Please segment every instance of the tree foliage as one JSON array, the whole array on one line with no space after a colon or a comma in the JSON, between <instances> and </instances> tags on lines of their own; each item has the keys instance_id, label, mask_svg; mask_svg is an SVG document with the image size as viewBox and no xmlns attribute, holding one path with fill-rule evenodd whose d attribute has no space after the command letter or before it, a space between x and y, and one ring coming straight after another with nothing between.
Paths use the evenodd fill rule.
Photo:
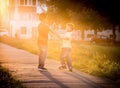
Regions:
<instances>
[{"instance_id":1,"label":"tree foliage","mask_svg":"<svg viewBox=\"0 0 120 88\"><path fill-rule=\"evenodd\" d=\"M49 21L50 23L55 22L59 24L63 24L63 25L67 23L68 22L72 22L76 25L77 29L83 30L88 29L92 29L96 31L98 30L113 29L113 39L115 40L116 37L115 32L117 24L120 31L120 15L119 10L120 6L118 1L114 0L41 0L43 1L47 1L46 3L48 7L48 9L49 17L48 15Z\"/></svg>"},{"instance_id":2,"label":"tree foliage","mask_svg":"<svg viewBox=\"0 0 120 88\"><path fill-rule=\"evenodd\" d=\"M53 20L57 22L63 23L63 24L67 22L71 22L75 23L75 24L78 28L85 29L92 29L96 30L97 29L101 30L102 29L108 25L108 21L107 17L104 17L97 12L97 11L92 9L93 5L87 2L86 1L88 0L83 1L85 0L49 0L47 4L49 8L48 13L49 11L49 17Z\"/></svg>"}]
</instances>

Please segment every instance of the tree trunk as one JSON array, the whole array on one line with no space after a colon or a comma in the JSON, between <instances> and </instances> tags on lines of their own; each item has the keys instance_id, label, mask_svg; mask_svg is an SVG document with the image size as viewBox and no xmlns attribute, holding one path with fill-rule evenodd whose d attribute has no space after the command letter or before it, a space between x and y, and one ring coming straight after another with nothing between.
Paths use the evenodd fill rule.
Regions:
<instances>
[{"instance_id":1,"label":"tree trunk","mask_svg":"<svg viewBox=\"0 0 120 88\"><path fill-rule=\"evenodd\" d=\"M114 23L113 26L112 30L113 34L113 40L114 44L116 40L116 32L115 34L116 29L116 25Z\"/></svg>"},{"instance_id":2,"label":"tree trunk","mask_svg":"<svg viewBox=\"0 0 120 88\"><path fill-rule=\"evenodd\" d=\"M84 40L84 34L85 36L84 30L81 30L81 39Z\"/></svg>"},{"instance_id":3,"label":"tree trunk","mask_svg":"<svg viewBox=\"0 0 120 88\"><path fill-rule=\"evenodd\" d=\"M94 34L97 35L97 30L94 30Z\"/></svg>"}]
</instances>

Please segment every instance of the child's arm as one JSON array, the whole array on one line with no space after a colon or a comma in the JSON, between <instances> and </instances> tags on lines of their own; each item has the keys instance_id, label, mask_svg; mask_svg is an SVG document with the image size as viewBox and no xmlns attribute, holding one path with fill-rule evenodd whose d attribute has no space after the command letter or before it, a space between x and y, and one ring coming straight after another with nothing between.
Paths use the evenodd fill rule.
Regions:
<instances>
[{"instance_id":1,"label":"child's arm","mask_svg":"<svg viewBox=\"0 0 120 88\"><path fill-rule=\"evenodd\" d=\"M49 33L52 35L55 35L58 39L62 40L61 36L57 33L50 29Z\"/></svg>"}]
</instances>

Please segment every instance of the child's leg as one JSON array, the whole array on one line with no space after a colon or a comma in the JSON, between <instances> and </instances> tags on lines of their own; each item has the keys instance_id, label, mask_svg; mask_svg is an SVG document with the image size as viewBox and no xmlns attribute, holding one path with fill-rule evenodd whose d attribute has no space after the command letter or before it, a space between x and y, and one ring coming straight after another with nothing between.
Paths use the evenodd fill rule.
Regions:
<instances>
[{"instance_id":1,"label":"child's leg","mask_svg":"<svg viewBox=\"0 0 120 88\"><path fill-rule=\"evenodd\" d=\"M71 72L72 70L72 63L71 52L71 48L68 48L67 53L68 51L67 56L67 62L68 68Z\"/></svg>"},{"instance_id":2,"label":"child's leg","mask_svg":"<svg viewBox=\"0 0 120 88\"><path fill-rule=\"evenodd\" d=\"M43 68L45 64L45 62L47 55L47 47L45 46L41 46L39 49L39 66L37 67L42 68Z\"/></svg>"},{"instance_id":3,"label":"child's leg","mask_svg":"<svg viewBox=\"0 0 120 88\"><path fill-rule=\"evenodd\" d=\"M64 48L63 47L61 53L60 58L61 62L61 66L66 68L65 58L66 54L66 49Z\"/></svg>"}]
</instances>

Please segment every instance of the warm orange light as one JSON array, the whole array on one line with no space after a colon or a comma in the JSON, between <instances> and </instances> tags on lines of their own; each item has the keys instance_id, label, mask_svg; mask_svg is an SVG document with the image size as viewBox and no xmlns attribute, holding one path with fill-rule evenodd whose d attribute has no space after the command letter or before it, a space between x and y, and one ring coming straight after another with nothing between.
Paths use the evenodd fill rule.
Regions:
<instances>
[{"instance_id":1,"label":"warm orange light","mask_svg":"<svg viewBox=\"0 0 120 88\"><path fill-rule=\"evenodd\" d=\"M9 0L0 0L0 12L3 17L5 15L7 11L7 7L9 4Z\"/></svg>"}]
</instances>

